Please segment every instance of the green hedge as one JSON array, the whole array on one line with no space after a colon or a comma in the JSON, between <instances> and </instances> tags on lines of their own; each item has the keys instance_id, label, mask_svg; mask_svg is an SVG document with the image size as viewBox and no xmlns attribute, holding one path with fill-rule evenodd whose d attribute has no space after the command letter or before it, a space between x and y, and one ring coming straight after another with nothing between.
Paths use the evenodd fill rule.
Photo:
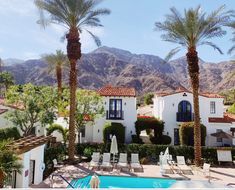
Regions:
<instances>
[{"instance_id":1,"label":"green hedge","mask_svg":"<svg viewBox=\"0 0 235 190\"><path fill-rule=\"evenodd\" d=\"M166 140L168 143L168 140L162 138L162 134L164 129L164 122L154 117L143 116L139 116L141 117L138 117L136 122L135 123L136 132L137 138L140 138L140 135L141 131L146 130L147 133L150 137L150 139L153 144L165 144ZM152 136L151 132L153 129L154 134ZM164 140L164 143L163 142Z\"/></svg>"},{"instance_id":2,"label":"green hedge","mask_svg":"<svg viewBox=\"0 0 235 190\"><path fill-rule=\"evenodd\" d=\"M118 147L119 152L126 152L130 156L131 153L139 153L139 155L140 159L145 158L149 158L147 159L158 161L159 157L161 151L165 151L166 148L169 147L169 151L171 155L172 155L174 160L176 160L176 156L184 156L186 160L190 160L193 161L194 157L194 148L191 146L171 146L163 145L141 144L119 144ZM77 147L77 153L80 155L85 155L89 157L87 158L91 158L92 151L93 152L98 152L102 153L106 152L110 152L110 144L103 144L105 143L99 144L91 144L88 143L84 144L78 144ZM212 147L202 147L202 157L204 161L212 164L217 164L217 153L216 148ZM232 151L233 158L235 158L235 148L233 148Z\"/></svg>"},{"instance_id":3,"label":"green hedge","mask_svg":"<svg viewBox=\"0 0 235 190\"><path fill-rule=\"evenodd\" d=\"M17 128L15 127L10 127L8 128L0 129L0 140L3 140L10 139L10 138L15 140L20 138L21 136Z\"/></svg>"},{"instance_id":4,"label":"green hedge","mask_svg":"<svg viewBox=\"0 0 235 190\"><path fill-rule=\"evenodd\" d=\"M192 122L184 122L186 123L182 123L179 128L180 144L183 145L193 146L194 144L194 123ZM201 145L204 146L205 146L206 132L206 128L202 123L201 126Z\"/></svg>"},{"instance_id":5,"label":"green hedge","mask_svg":"<svg viewBox=\"0 0 235 190\"><path fill-rule=\"evenodd\" d=\"M110 141L110 134L113 135L115 135L117 139L117 142L122 143L126 142L125 141L125 128L121 123L117 123L113 122L112 123L108 123L104 126L103 135L103 139L104 143L107 143L107 141Z\"/></svg>"}]
</instances>

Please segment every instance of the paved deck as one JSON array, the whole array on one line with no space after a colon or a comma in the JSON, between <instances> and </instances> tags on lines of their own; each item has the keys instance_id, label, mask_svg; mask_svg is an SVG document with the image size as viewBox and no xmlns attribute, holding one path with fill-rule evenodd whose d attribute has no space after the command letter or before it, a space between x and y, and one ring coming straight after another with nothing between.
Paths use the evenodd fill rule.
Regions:
<instances>
[{"instance_id":1,"label":"paved deck","mask_svg":"<svg viewBox=\"0 0 235 190\"><path fill-rule=\"evenodd\" d=\"M50 177L55 174L58 175L62 175L69 183L73 179L84 177L87 175L96 173L103 175L119 175L128 176L157 177L161 177L179 179L171 188L206 188L211 187L215 188L215 187L219 188L226 187L227 184L231 183L235 183L235 167L228 167L224 168L220 167L211 167L211 177L209 183L208 177L205 177L201 169L191 166L193 173L192 175L186 174L169 174L162 176L160 173L160 166L154 165L143 165L144 172L128 172L122 171L120 174L115 168L112 172L88 169L88 163L81 163L77 165L66 165L60 169L56 171L42 183L38 185L34 185L33 187L40 188L46 188L50 187L59 188L64 188L68 186L66 182L59 177L55 176L53 178L53 182ZM229 187L235 188L235 185Z\"/></svg>"}]
</instances>

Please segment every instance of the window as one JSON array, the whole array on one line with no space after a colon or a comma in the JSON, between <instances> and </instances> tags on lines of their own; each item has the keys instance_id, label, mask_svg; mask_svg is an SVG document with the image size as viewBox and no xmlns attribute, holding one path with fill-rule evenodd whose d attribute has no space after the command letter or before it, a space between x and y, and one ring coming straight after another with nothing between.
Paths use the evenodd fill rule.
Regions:
<instances>
[{"instance_id":1,"label":"window","mask_svg":"<svg viewBox=\"0 0 235 190\"><path fill-rule=\"evenodd\" d=\"M122 100L120 99L110 99L109 112L109 118L113 118L115 119L122 118Z\"/></svg>"},{"instance_id":2,"label":"window","mask_svg":"<svg viewBox=\"0 0 235 190\"><path fill-rule=\"evenodd\" d=\"M217 138L217 142L222 142L222 138ZM221 132L223 130L221 129L217 129L216 132Z\"/></svg>"},{"instance_id":3,"label":"window","mask_svg":"<svg viewBox=\"0 0 235 190\"><path fill-rule=\"evenodd\" d=\"M215 101L211 101L210 104L210 112L211 114L215 114L216 112Z\"/></svg>"},{"instance_id":4,"label":"window","mask_svg":"<svg viewBox=\"0 0 235 190\"><path fill-rule=\"evenodd\" d=\"M80 130L80 132L82 135L82 137L85 137L85 126L82 126Z\"/></svg>"}]
</instances>

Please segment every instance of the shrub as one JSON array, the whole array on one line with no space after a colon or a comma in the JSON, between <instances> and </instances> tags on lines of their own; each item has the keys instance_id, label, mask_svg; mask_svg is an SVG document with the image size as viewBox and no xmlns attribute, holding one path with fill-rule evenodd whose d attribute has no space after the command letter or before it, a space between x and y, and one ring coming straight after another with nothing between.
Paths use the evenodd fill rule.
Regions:
<instances>
[{"instance_id":1,"label":"shrub","mask_svg":"<svg viewBox=\"0 0 235 190\"><path fill-rule=\"evenodd\" d=\"M180 140L180 144L183 145L193 146L194 144L194 123L192 122L185 122L180 125L179 132ZM206 132L206 128L202 123L201 126L201 145L204 146L205 146Z\"/></svg>"},{"instance_id":2,"label":"shrub","mask_svg":"<svg viewBox=\"0 0 235 190\"><path fill-rule=\"evenodd\" d=\"M131 153L138 153L139 155L140 161L143 157L144 158L143 162L147 161L146 160L146 159L154 161L159 161L159 157L160 153L165 151L168 146L169 148L169 152L173 157L174 160L176 160L176 156L184 156L186 161L187 160L189 159L192 163L193 162L194 156L194 147L190 146L174 146L164 145L144 144L118 144L118 149L119 153L123 152L127 153L130 158ZM84 144L77 144L77 148L81 153L82 151L81 155L86 155L90 154L91 150L100 152L101 154L105 152L109 152L110 150L110 144L103 144L105 143L99 144L93 143L91 144L88 143ZM202 147L202 157L206 163L216 164L218 163L217 158L217 152L215 147ZM235 157L235 148L232 148L232 156Z\"/></svg>"},{"instance_id":3,"label":"shrub","mask_svg":"<svg viewBox=\"0 0 235 190\"><path fill-rule=\"evenodd\" d=\"M171 137L167 135L162 135L161 140L161 144L166 145L170 144L171 142Z\"/></svg>"},{"instance_id":4,"label":"shrub","mask_svg":"<svg viewBox=\"0 0 235 190\"><path fill-rule=\"evenodd\" d=\"M136 133L137 137L139 137L141 132L141 131L146 130L152 129L154 132L154 137L159 140L162 135L162 133L164 129L164 122L157 119L153 117L138 117L137 121L135 123Z\"/></svg>"},{"instance_id":5,"label":"shrub","mask_svg":"<svg viewBox=\"0 0 235 190\"><path fill-rule=\"evenodd\" d=\"M8 128L0 129L0 140L4 140L11 139L11 138L15 140L20 138L21 136L17 128L15 127L10 127Z\"/></svg>"},{"instance_id":6,"label":"shrub","mask_svg":"<svg viewBox=\"0 0 235 190\"><path fill-rule=\"evenodd\" d=\"M229 113L235 114L235 103L229 107L228 110Z\"/></svg>"},{"instance_id":7,"label":"shrub","mask_svg":"<svg viewBox=\"0 0 235 190\"><path fill-rule=\"evenodd\" d=\"M140 138L136 135L132 135L132 143L143 144L143 142L141 138Z\"/></svg>"},{"instance_id":8,"label":"shrub","mask_svg":"<svg viewBox=\"0 0 235 190\"><path fill-rule=\"evenodd\" d=\"M116 136L118 144L119 143L124 143L125 141L125 128L121 123L117 123L111 122L113 123L108 123L104 126L103 135L103 139L104 143L107 143L110 139L110 134Z\"/></svg>"}]
</instances>

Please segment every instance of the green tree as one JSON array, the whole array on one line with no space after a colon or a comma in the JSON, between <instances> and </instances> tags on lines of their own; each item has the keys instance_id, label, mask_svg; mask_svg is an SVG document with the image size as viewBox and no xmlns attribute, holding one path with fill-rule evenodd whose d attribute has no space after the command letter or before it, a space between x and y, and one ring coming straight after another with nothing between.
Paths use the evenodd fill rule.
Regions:
<instances>
[{"instance_id":1,"label":"green tree","mask_svg":"<svg viewBox=\"0 0 235 190\"><path fill-rule=\"evenodd\" d=\"M7 102L10 104L17 105L22 109L16 109L10 112L7 116L8 119L14 123L16 127L19 127L23 134L23 136L27 136L31 134L33 130L37 123L41 123L42 127L48 124L52 124L54 120L55 116L55 109L57 93L53 88L49 87L37 87L30 84L26 84L20 90L19 86L13 86L8 90L7 95Z\"/></svg>"},{"instance_id":2,"label":"green tree","mask_svg":"<svg viewBox=\"0 0 235 190\"><path fill-rule=\"evenodd\" d=\"M228 110L229 113L235 114L235 103L229 107Z\"/></svg>"},{"instance_id":3,"label":"green tree","mask_svg":"<svg viewBox=\"0 0 235 190\"><path fill-rule=\"evenodd\" d=\"M0 141L0 188L4 188L3 187L7 179L11 174L12 176L12 172L15 171L19 173L21 173L22 166L19 162L20 159L15 153L8 145L10 142L11 141Z\"/></svg>"},{"instance_id":4,"label":"green tree","mask_svg":"<svg viewBox=\"0 0 235 190\"><path fill-rule=\"evenodd\" d=\"M62 94L62 69L68 67L68 62L67 55L64 54L63 51L59 50L56 50L56 54L53 54L43 55L42 58L48 65L48 73L57 75L56 76L57 82L58 94L59 100Z\"/></svg>"},{"instance_id":5,"label":"green tree","mask_svg":"<svg viewBox=\"0 0 235 190\"><path fill-rule=\"evenodd\" d=\"M63 139L65 145L67 143L68 135L68 129L67 129L62 126L58 124L54 124L50 125L47 129L47 135L51 135L54 131L60 132L59 133L62 135Z\"/></svg>"},{"instance_id":6,"label":"green tree","mask_svg":"<svg viewBox=\"0 0 235 190\"><path fill-rule=\"evenodd\" d=\"M197 51L197 47L201 45L206 45L210 46L219 52L222 53L219 47L214 44L211 40L216 37L220 37L224 36L227 32L222 28L230 22L230 16L233 16L234 12L232 11L224 11L225 7L223 6L214 11L208 15L204 12L202 10L200 6L196 7L198 8L185 10L183 17L175 8L171 8L171 14L167 15L165 22L156 22L155 25L156 29L164 32L165 33L161 36L164 41L172 42L173 43L181 45L173 50L167 56L166 60L170 59L173 55L177 53L181 48L185 48L187 51L186 55L187 59L189 76L190 76L192 90L193 94L194 114L195 115L194 122L194 132L195 162L196 166L200 166L201 156L201 139L200 124L199 101L198 95L199 93L199 60Z\"/></svg>"},{"instance_id":7,"label":"green tree","mask_svg":"<svg viewBox=\"0 0 235 190\"><path fill-rule=\"evenodd\" d=\"M14 78L11 73L7 72L1 72L0 75L0 84L4 86L6 93L7 91L8 90L10 86L14 84Z\"/></svg>"},{"instance_id":8,"label":"green tree","mask_svg":"<svg viewBox=\"0 0 235 190\"><path fill-rule=\"evenodd\" d=\"M154 94L153 93L149 93L144 96L144 101L145 105L148 105L153 104L153 100Z\"/></svg>"},{"instance_id":9,"label":"green tree","mask_svg":"<svg viewBox=\"0 0 235 190\"><path fill-rule=\"evenodd\" d=\"M235 51L235 22L233 22L228 25L233 29L233 34L232 32L233 36L231 40L233 44L231 48L229 49L228 53L231 54Z\"/></svg>"},{"instance_id":10,"label":"green tree","mask_svg":"<svg viewBox=\"0 0 235 190\"><path fill-rule=\"evenodd\" d=\"M79 89L76 94L77 102L77 106L75 114L75 123L78 135L83 126L84 128L87 122L94 122L95 120L96 119L100 117L104 114L104 109L103 105L102 98L97 92L89 90L85 90Z\"/></svg>"},{"instance_id":11,"label":"green tree","mask_svg":"<svg viewBox=\"0 0 235 190\"><path fill-rule=\"evenodd\" d=\"M41 11L39 23L45 27L50 23L58 24L65 27L69 31L66 35L67 43L67 54L70 64L70 97L69 136L69 148L68 152L70 160L74 160L75 146L75 123L76 101L77 75L77 62L81 57L81 49L80 36L83 30L88 32L94 40L98 46L101 44L99 38L92 33L88 28L91 27L102 27L99 17L103 15L107 15L111 12L108 9L96 8L101 1L93 0L35 0L35 4ZM45 16L44 12L46 12L49 16L48 20Z\"/></svg>"}]
</instances>

